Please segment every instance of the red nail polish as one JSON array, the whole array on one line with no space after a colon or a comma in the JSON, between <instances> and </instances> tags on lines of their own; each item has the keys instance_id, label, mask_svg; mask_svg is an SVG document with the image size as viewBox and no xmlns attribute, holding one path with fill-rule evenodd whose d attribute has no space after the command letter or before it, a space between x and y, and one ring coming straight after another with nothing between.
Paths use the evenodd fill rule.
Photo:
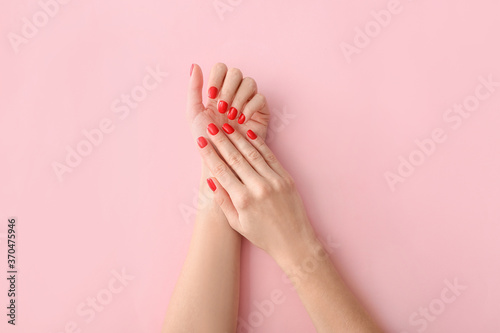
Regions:
<instances>
[{"instance_id":1,"label":"red nail polish","mask_svg":"<svg viewBox=\"0 0 500 333\"><path fill-rule=\"evenodd\" d=\"M232 134L234 132L234 128L230 125L226 123L222 126L222 127L224 131L228 134Z\"/></svg>"},{"instance_id":2,"label":"red nail polish","mask_svg":"<svg viewBox=\"0 0 500 333\"><path fill-rule=\"evenodd\" d=\"M216 135L219 131L219 130L215 124L211 123L208 126L208 130L211 135Z\"/></svg>"},{"instance_id":3,"label":"red nail polish","mask_svg":"<svg viewBox=\"0 0 500 333\"><path fill-rule=\"evenodd\" d=\"M191 77L194 68L194 64L193 63L190 69L190 75Z\"/></svg>"},{"instance_id":4,"label":"red nail polish","mask_svg":"<svg viewBox=\"0 0 500 333\"><path fill-rule=\"evenodd\" d=\"M217 188L215 184L211 178L208 178L207 181L209 188L213 191L215 191Z\"/></svg>"},{"instance_id":5,"label":"red nail polish","mask_svg":"<svg viewBox=\"0 0 500 333\"><path fill-rule=\"evenodd\" d=\"M228 113L228 119L233 120L236 118L238 112L236 108L232 107Z\"/></svg>"},{"instance_id":6,"label":"red nail polish","mask_svg":"<svg viewBox=\"0 0 500 333\"><path fill-rule=\"evenodd\" d=\"M228 103L222 100L220 100L218 104L218 111L221 113L225 113L227 111Z\"/></svg>"},{"instance_id":7,"label":"red nail polish","mask_svg":"<svg viewBox=\"0 0 500 333\"><path fill-rule=\"evenodd\" d=\"M210 89L208 91L208 97L212 99L215 99L217 97L218 93L218 89L215 87L210 87Z\"/></svg>"},{"instance_id":8,"label":"red nail polish","mask_svg":"<svg viewBox=\"0 0 500 333\"><path fill-rule=\"evenodd\" d=\"M252 130L248 130L247 132L247 136L252 140L254 140L258 137L257 136Z\"/></svg>"},{"instance_id":9,"label":"red nail polish","mask_svg":"<svg viewBox=\"0 0 500 333\"><path fill-rule=\"evenodd\" d=\"M238 119L238 123L240 124L243 124L245 121L245 115L243 114L242 113Z\"/></svg>"},{"instance_id":10,"label":"red nail polish","mask_svg":"<svg viewBox=\"0 0 500 333\"><path fill-rule=\"evenodd\" d=\"M197 140L198 144L200 148L204 148L207 144L207 140L203 137L199 137Z\"/></svg>"}]
</instances>

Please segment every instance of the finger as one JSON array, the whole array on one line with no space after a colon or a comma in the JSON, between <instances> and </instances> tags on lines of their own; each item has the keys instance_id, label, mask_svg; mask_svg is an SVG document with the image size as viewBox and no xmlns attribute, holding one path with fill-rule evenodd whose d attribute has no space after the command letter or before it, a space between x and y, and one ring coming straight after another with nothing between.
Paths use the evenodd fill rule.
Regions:
<instances>
[{"instance_id":1,"label":"finger","mask_svg":"<svg viewBox=\"0 0 500 333\"><path fill-rule=\"evenodd\" d=\"M191 68L190 78L189 82L187 98L187 110L186 115L189 122L191 122L197 116L199 112L202 112L205 108L203 104L202 96L203 80L203 75L201 69L197 64L193 64Z\"/></svg>"},{"instance_id":2,"label":"finger","mask_svg":"<svg viewBox=\"0 0 500 333\"><path fill-rule=\"evenodd\" d=\"M249 141L259 152L265 160L268 165L279 175L283 177L289 178L290 176L286 170L282 166L274 154L262 138L258 137L252 130L247 130L247 136L250 140Z\"/></svg>"},{"instance_id":3,"label":"finger","mask_svg":"<svg viewBox=\"0 0 500 333\"><path fill-rule=\"evenodd\" d=\"M220 113L224 113L227 111L228 107L232 102L237 90L242 82L243 77L241 71L236 68L231 68L227 73L225 78L221 89L220 94L218 105L218 110Z\"/></svg>"},{"instance_id":4,"label":"finger","mask_svg":"<svg viewBox=\"0 0 500 333\"><path fill-rule=\"evenodd\" d=\"M245 106L242 112L242 113L238 119L238 124L242 124L247 120L251 119L253 115L257 112L261 111L265 111L265 113L269 113L267 106L267 102L265 97L264 96L260 94L256 94Z\"/></svg>"},{"instance_id":5,"label":"finger","mask_svg":"<svg viewBox=\"0 0 500 333\"><path fill-rule=\"evenodd\" d=\"M257 92L257 85L254 79L249 77L245 77L242 81L237 91L231 106L230 112L228 114L228 119L233 120L238 116L239 111L243 111L243 107Z\"/></svg>"},{"instance_id":6,"label":"finger","mask_svg":"<svg viewBox=\"0 0 500 333\"><path fill-rule=\"evenodd\" d=\"M214 194L214 198L215 202L219 205L227 219L231 227L236 230L239 230L239 216L235 207L228 193L218 181L216 178L211 177L207 179L208 186L212 190Z\"/></svg>"},{"instance_id":7,"label":"finger","mask_svg":"<svg viewBox=\"0 0 500 333\"><path fill-rule=\"evenodd\" d=\"M236 174L240 178L245 185L255 181L259 180L259 176L228 138L223 132L219 130L215 124L212 123L208 125L207 131L209 134L210 139L228 165ZM225 130L233 134L234 130L235 129L226 127Z\"/></svg>"},{"instance_id":8,"label":"finger","mask_svg":"<svg viewBox=\"0 0 500 333\"><path fill-rule=\"evenodd\" d=\"M227 66L222 63L217 63L212 67L208 82L208 93L209 103L215 104L215 100L219 96L219 92L223 84L227 71Z\"/></svg>"},{"instance_id":9,"label":"finger","mask_svg":"<svg viewBox=\"0 0 500 333\"><path fill-rule=\"evenodd\" d=\"M202 136L197 139L200 154L204 162L210 170L212 174L216 177L226 190L229 193L237 193L243 189L243 185L230 169L228 166L219 156L212 145L207 141L205 137Z\"/></svg>"},{"instance_id":10,"label":"finger","mask_svg":"<svg viewBox=\"0 0 500 333\"><path fill-rule=\"evenodd\" d=\"M246 160L253 168L260 175L265 178L269 178L277 175L274 171L268 164L256 148L239 132L234 130L231 125L225 123L222 127L227 136L232 143L235 147L243 156Z\"/></svg>"}]
</instances>

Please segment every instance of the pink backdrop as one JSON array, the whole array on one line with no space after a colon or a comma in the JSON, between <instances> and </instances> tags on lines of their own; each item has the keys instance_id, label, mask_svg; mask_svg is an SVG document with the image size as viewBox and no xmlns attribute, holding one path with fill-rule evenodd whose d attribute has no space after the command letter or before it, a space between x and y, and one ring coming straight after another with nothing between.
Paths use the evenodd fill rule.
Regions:
<instances>
[{"instance_id":1,"label":"pink backdrop","mask_svg":"<svg viewBox=\"0 0 500 333\"><path fill-rule=\"evenodd\" d=\"M320 237L330 244L331 255L348 282L388 332L499 332L500 280L499 130L500 124L500 49L498 43L500 2L489 0L466 1L392 0L283 1L208 0L170 1L25 0L2 2L0 13L1 48L0 113L0 258L1 332L57 333L82 332L159 332L168 302L185 257L194 222L193 203L201 163L185 121L185 94L191 62L199 63L206 76L213 63L221 61L256 79L275 116L271 128L270 144L295 178ZM297 296L283 280L281 271L263 252L245 243L242 258L242 294L240 316L253 332L314 332L313 326ZM7 324L7 218L17 217L18 299L16 328ZM276 290L283 292L285 300L266 312L258 306ZM126 106L120 96L133 93L136 102ZM149 90L142 88L146 78Z\"/></svg>"}]
</instances>

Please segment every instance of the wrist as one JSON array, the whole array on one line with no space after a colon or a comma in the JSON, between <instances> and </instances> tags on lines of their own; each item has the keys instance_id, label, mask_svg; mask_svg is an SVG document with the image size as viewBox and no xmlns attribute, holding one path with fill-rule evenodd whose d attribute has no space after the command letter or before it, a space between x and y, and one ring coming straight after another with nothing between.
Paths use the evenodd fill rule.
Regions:
<instances>
[{"instance_id":1,"label":"wrist","mask_svg":"<svg viewBox=\"0 0 500 333\"><path fill-rule=\"evenodd\" d=\"M305 286L316 285L323 276L329 276L335 273L334 267L332 265L328 253L319 240L316 239L307 241L297 246L296 252L292 255L287 256L282 258L278 263L281 268L296 290L302 289Z\"/></svg>"},{"instance_id":2,"label":"wrist","mask_svg":"<svg viewBox=\"0 0 500 333\"><path fill-rule=\"evenodd\" d=\"M307 224L307 228L295 238L287 241L287 246L283 247L281 252L273 256L275 260L285 273L292 271L305 266L313 264L328 258L328 254L319 240L316 236L310 224Z\"/></svg>"}]
</instances>

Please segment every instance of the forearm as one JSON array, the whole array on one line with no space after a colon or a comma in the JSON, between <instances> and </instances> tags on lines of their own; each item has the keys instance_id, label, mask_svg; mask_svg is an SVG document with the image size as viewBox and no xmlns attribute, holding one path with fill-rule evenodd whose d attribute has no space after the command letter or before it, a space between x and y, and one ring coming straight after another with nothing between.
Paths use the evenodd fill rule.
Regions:
<instances>
[{"instance_id":1,"label":"forearm","mask_svg":"<svg viewBox=\"0 0 500 333\"><path fill-rule=\"evenodd\" d=\"M276 259L278 263L288 275L319 333L328 332L382 332L375 324L343 281L340 275L333 265L327 253L315 236L305 236L299 241L295 242L296 247L286 255Z\"/></svg>"},{"instance_id":2,"label":"forearm","mask_svg":"<svg viewBox=\"0 0 500 333\"><path fill-rule=\"evenodd\" d=\"M169 305L163 332L175 333L186 332L235 332L236 328L239 297L240 248L241 236L230 227L220 209L214 202L210 202L201 209L197 216L189 251ZM206 188L205 178L202 177L201 189Z\"/></svg>"}]
</instances>

